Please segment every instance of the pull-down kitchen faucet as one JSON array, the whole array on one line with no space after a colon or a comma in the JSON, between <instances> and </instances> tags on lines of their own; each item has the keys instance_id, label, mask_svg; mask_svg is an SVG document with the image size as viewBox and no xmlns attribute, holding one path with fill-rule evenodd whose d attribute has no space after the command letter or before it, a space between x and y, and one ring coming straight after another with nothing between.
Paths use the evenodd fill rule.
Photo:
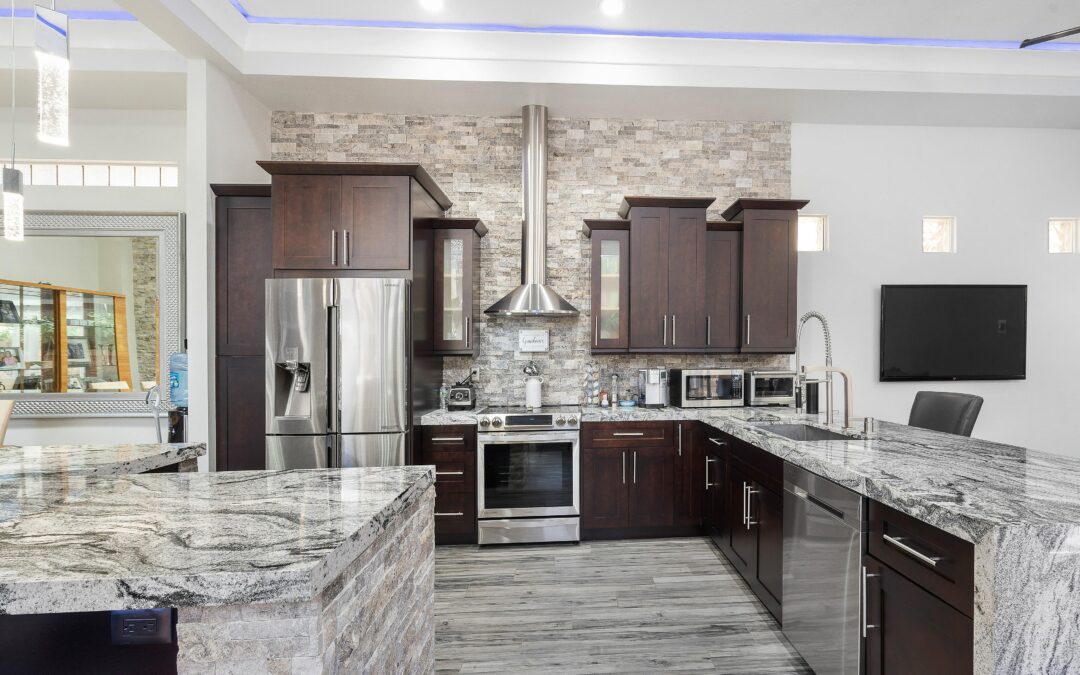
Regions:
<instances>
[{"instance_id":1,"label":"pull-down kitchen faucet","mask_svg":"<svg viewBox=\"0 0 1080 675\"><path fill-rule=\"evenodd\" d=\"M802 332L805 325L811 319L816 319L820 322L823 331L825 351L825 364L827 368L833 367L831 341L831 335L827 321L822 313L815 311L808 311L800 319L798 324L795 357L796 387L796 411L801 414L805 413L806 405L806 376L800 366L801 362L800 356ZM832 398L833 392L831 372L826 371L826 403L830 421L832 417Z\"/></svg>"},{"instance_id":2,"label":"pull-down kitchen faucet","mask_svg":"<svg viewBox=\"0 0 1080 675\"><path fill-rule=\"evenodd\" d=\"M827 366L804 366L800 369L802 374L813 372L824 372L827 376L833 373L840 374L844 380L844 393L845 397L844 414L844 429L848 430L852 429L851 423L853 406L852 397L852 387L851 376L846 370ZM826 418L826 425L833 425L833 414L830 395L828 397L828 406Z\"/></svg>"}]
</instances>

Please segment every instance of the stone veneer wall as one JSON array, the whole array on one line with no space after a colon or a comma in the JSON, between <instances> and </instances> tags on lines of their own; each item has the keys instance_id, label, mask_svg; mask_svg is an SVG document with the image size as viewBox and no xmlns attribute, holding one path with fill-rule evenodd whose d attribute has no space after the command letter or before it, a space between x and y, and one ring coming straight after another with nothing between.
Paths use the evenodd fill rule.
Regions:
<instances>
[{"instance_id":1,"label":"stone veneer wall","mask_svg":"<svg viewBox=\"0 0 1080 675\"><path fill-rule=\"evenodd\" d=\"M133 292L135 325L136 353L139 371L136 377L137 382L148 381L157 381L158 331L158 265L157 240L153 237L132 237Z\"/></svg>"},{"instance_id":2,"label":"stone veneer wall","mask_svg":"<svg viewBox=\"0 0 1080 675\"><path fill-rule=\"evenodd\" d=\"M321 674L332 673L434 673L434 489L433 485L400 519L401 525L380 535L360 558L353 562L316 598L305 603L179 608L176 628L179 647L177 666L179 675L214 672L221 673Z\"/></svg>"},{"instance_id":3,"label":"stone veneer wall","mask_svg":"<svg viewBox=\"0 0 1080 675\"><path fill-rule=\"evenodd\" d=\"M519 328L550 329L550 353L533 355L545 377L544 403L549 404L582 402L585 365L591 362L603 372L605 387L612 372L620 373L622 386L636 381L636 369L648 366L691 367L714 366L787 366L787 355L666 356L662 355L591 356L590 247L582 232L584 218L613 218L624 195L716 196L717 200L709 214L712 220L737 197L786 198L790 196L790 125L782 122L671 121L644 119L597 119L549 118L548 213L548 282L582 312L576 319L484 318L476 325L481 373L478 398L481 404L521 404L524 390L521 370L528 357L515 352ZM275 112L272 117L272 155L275 160L328 161L408 161L421 163L455 203L450 215L482 217L490 230L482 245L481 286L476 296L482 310L519 284L522 207L520 117L497 117ZM473 359L447 357L443 371L448 384L466 376Z\"/></svg>"}]
</instances>

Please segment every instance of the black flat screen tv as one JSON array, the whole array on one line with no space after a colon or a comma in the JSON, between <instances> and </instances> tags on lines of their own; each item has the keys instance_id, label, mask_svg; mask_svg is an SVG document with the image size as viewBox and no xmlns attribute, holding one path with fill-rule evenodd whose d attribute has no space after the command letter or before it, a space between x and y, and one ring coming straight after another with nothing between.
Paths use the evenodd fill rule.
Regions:
<instances>
[{"instance_id":1,"label":"black flat screen tv","mask_svg":"<svg viewBox=\"0 0 1080 675\"><path fill-rule=\"evenodd\" d=\"M881 290L880 381L975 380L997 380L1026 379L1027 285L882 285Z\"/></svg>"}]
</instances>

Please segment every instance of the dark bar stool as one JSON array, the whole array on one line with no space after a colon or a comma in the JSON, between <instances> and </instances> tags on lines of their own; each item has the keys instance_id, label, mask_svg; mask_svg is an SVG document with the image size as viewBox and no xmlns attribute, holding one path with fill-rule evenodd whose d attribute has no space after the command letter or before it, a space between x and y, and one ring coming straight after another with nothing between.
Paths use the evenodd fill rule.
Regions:
<instances>
[{"instance_id":1,"label":"dark bar stool","mask_svg":"<svg viewBox=\"0 0 1080 675\"><path fill-rule=\"evenodd\" d=\"M908 424L912 426L970 437L983 403L982 397L967 394L946 392L919 391L916 396L911 410Z\"/></svg>"}]
</instances>

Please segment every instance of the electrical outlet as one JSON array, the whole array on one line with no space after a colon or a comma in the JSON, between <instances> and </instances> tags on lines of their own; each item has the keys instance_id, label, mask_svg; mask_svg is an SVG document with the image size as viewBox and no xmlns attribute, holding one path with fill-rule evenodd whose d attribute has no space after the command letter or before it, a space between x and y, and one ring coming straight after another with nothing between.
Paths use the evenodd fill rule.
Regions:
<instances>
[{"instance_id":1,"label":"electrical outlet","mask_svg":"<svg viewBox=\"0 0 1080 675\"><path fill-rule=\"evenodd\" d=\"M157 631L158 627L158 623L156 618L128 618L123 620L121 631L123 635L128 637L154 635Z\"/></svg>"},{"instance_id":2,"label":"electrical outlet","mask_svg":"<svg viewBox=\"0 0 1080 675\"><path fill-rule=\"evenodd\" d=\"M477 365L470 368L470 374L471 378L474 383L479 382L480 378L480 369Z\"/></svg>"},{"instance_id":3,"label":"electrical outlet","mask_svg":"<svg viewBox=\"0 0 1080 675\"><path fill-rule=\"evenodd\" d=\"M118 610L110 612L111 643L115 645L168 644L172 643L172 624L173 618L171 609L161 609L129 610Z\"/></svg>"}]
</instances>

